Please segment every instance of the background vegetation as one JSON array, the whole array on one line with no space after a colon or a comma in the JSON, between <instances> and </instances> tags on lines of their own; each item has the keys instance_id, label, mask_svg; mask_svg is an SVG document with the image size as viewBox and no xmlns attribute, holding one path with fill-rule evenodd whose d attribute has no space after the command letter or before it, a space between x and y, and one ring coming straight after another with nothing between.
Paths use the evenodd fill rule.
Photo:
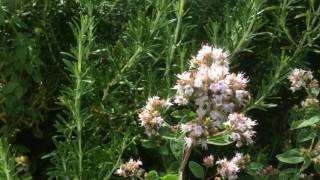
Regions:
<instances>
[{"instance_id":1,"label":"background vegetation","mask_svg":"<svg viewBox=\"0 0 320 180\"><path fill-rule=\"evenodd\" d=\"M293 68L300 67L313 70L315 77L319 79L320 27L320 2L315 0L283 0L279 1L243 0L114 0L0 0L0 121L1 125L0 158L0 179L101 179L120 178L113 174L123 161L131 157L142 159L146 171L155 170L161 175L177 172L177 162L167 145L155 146L150 142L137 121L137 112L144 105L147 98L153 95L158 95L165 98L171 96L175 92L170 88L175 84L177 74L187 70L189 60L203 44L210 44L223 48L230 53L232 71L242 71L250 78L249 91L253 93L247 114L258 121L256 144L240 150L250 154L252 159L264 167L271 165L280 169L294 168L298 165L280 165L276 156L291 146L292 131L288 121L292 107L304 99L305 93L290 93L287 73ZM190 159L200 162L204 154L222 154L226 156L232 155L234 148L224 149L220 148L210 148L202 154L199 147ZM247 172L239 176L245 179L258 177L253 173ZM317 175L317 171L311 167L305 172ZM187 174L190 179L196 178L188 170Z\"/></svg>"}]
</instances>

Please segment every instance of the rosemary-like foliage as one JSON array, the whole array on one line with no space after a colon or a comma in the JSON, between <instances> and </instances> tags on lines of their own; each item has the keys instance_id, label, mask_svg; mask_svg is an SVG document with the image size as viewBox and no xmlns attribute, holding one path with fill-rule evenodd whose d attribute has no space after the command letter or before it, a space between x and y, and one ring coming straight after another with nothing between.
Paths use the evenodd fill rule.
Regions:
<instances>
[{"instance_id":1,"label":"rosemary-like foliage","mask_svg":"<svg viewBox=\"0 0 320 180\"><path fill-rule=\"evenodd\" d=\"M12 154L10 146L4 137L1 137L0 140L0 170L1 168L0 174L0 178L6 180L13 180L17 179L17 170L15 162L12 156Z\"/></svg>"},{"instance_id":2,"label":"rosemary-like foliage","mask_svg":"<svg viewBox=\"0 0 320 180\"><path fill-rule=\"evenodd\" d=\"M85 95L91 91L92 78L90 80L89 56L92 50L92 46L94 41L94 33L95 25L93 16L91 6L87 5L87 15L81 14L79 20L74 20L70 25L71 29L76 40L76 45L72 47L69 53L64 53L68 59L64 60L66 69L69 73L71 86L65 88L60 97L60 103L66 108L65 113L65 117L61 117L61 122L57 123L57 128L61 135L57 136L55 140L57 148L52 157L55 168L54 173L49 175L59 178L75 179L74 178L81 180L84 179L84 172L86 168L84 161L86 153L83 129L90 118L90 116L83 104L83 99Z\"/></svg>"}]
</instances>

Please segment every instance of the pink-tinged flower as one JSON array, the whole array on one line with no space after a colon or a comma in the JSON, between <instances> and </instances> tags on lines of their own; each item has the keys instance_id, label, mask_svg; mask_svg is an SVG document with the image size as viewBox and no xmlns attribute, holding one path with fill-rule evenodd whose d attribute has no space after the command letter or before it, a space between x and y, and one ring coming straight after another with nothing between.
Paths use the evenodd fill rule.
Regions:
<instances>
[{"instance_id":1,"label":"pink-tinged flower","mask_svg":"<svg viewBox=\"0 0 320 180\"><path fill-rule=\"evenodd\" d=\"M181 124L179 128L180 128L181 131L186 134L185 140L186 144L186 145L190 145L190 143L194 145L200 145L204 148L207 148L207 135L208 133L204 126L194 123L188 123L186 124Z\"/></svg>"},{"instance_id":2,"label":"pink-tinged flower","mask_svg":"<svg viewBox=\"0 0 320 180\"><path fill-rule=\"evenodd\" d=\"M176 89L177 91L177 95L190 97L194 91L193 85L193 81L191 77L191 73L189 72L182 72L184 73L180 74L177 75L178 79L176 84L173 89Z\"/></svg>"},{"instance_id":3,"label":"pink-tinged flower","mask_svg":"<svg viewBox=\"0 0 320 180\"><path fill-rule=\"evenodd\" d=\"M213 48L211 46L205 45L198 51L198 53L196 57L197 60L201 63L211 64L212 60L212 50Z\"/></svg>"},{"instance_id":4,"label":"pink-tinged flower","mask_svg":"<svg viewBox=\"0 0 320 180\"><path fill-rule=\"evenodd\" d=\"M194 87L199 88L203 88L205 85L205 83L208 79L208 74L209 68L206 66L200 66L195 74L194 85Z\"/></svg>"},{"instance_id":5,"label":"pink-tinged flower","mask_svg":"<svg viewBox=\"0 0 320 180\"><path fill-rule=\"evenodd\" d=\"M229 161L225 158L216 162L217 165L219 165L219 170L220 174L223 178L227 178L229 180L233 180L238 178L237 173L241 171L240 170L245 168L246 164L250 161L250 156L247 155L245 156L244 157L242 153L236 153L236 155Z\"/></svg>"},{"instance_id":6,"label":"pink-tinged flower","mask_svg":"<svg viewBox=\"0 0 320 180\"><path fill-rule=\"evenodd\" d=\"M127 163L123 164L119 167L120 168L116 170L115 174L116 174L123 177L133 177L137 176L140 169L140 167L142 164L143 163L139 160L134 160L131 158Z\"/></svg>"},{"instance_id":7,"label":"pink-tinged flower","mask_svg":"<svg viewBox=\"0 0 320 180\"><path fill-rule=\"evenodd\" d=\"M224 123L226 127L232 131L231 136L231 137L235 142L236 140L236 145L237 147L241 147L244 144L252 144L253 142L252 138L255 136L255 132L253 129L253 127L257 125L257 122L252 120L241 113L233 113L228 116L228 121Z\"/></svg>"},{"instance_id":8,"label":"pink-tinged flower","mask_svg":"<svg viewBox=\"0 0 320 180\"><path fill-rule=\"evenodd\" d=\"M211 53L215 63L216 64L223 66L227 66L229 64L228 57L228 53L224 52L223 49L219 48L212 48L212 53Z\"/></svg>"},{"instance_id":9,"label":"pink-tinged flower","mask_svg":"<svg viewBox=\"0 0 320 180\"><path fill-rule=\"evenodd\" d=\"M213 166L214 164L214 156L212 155L210 155L206 157L203 159L203 165L208 168Z\"/></svg>"},{"instance_id":10,"label":"pink-tinged flower","mask_svg":"<svg viewBox=\"0 0 320 180\"><path fill-rule=\"evenodd\" d=\"M230 89L229 86L229 85L226 81L222 80L220 80L220 81L216 83L212 83L210 86L210 90L214 93L223 93Z\"/></svg>"},{"instance_id":11,"label":"pink-tinged flower","mask_svg":"<svg viewBox=\"0 0 320 180\"><path fill-rule=\"evenodd\" d=\"M158 129L162 126L163 120L160 114L160 111L164 108L170 104L156 96L153 97L148 99L147 103L146 105L138 116L139 116L140 125L144 127L145 129L145 133L149 136L155 135L158 133Z\"/></svg>"},{"instance_id":12,"label":"pink-tinged flower","mask_svg":"<svg viewBox=\"0 0 320 180\"><path fill-rule=\"evenodd\" d=\"M244 77L244 74L242 73L235 74L233 73L231 74L230 74L226 76L226 80L229 81L232 88L232 89L237 90L246 88L248 81L248 79Z\"/></svg>"},{"instance_id":13,"label":"pink-tinged flower","mask_svg":"<svg viewBox=\"0 0 320 180\"><path fill-rule=\"evenodd\" d=\"M199 119L203 119L207 113L208 111L202 107L199 107L196 111Z\"/></svg>"},{"instance_id":14,"label":"pink-tinged flower","mask_svg":"<svg viewBox=\"0 0 320 180\"><path fill-rule=\"evenodd\" d=\"M201 49L199 50L197 55L196 55L195 59L192 63L192 66L195 67L201 65L205 65L209 66L212 64L216 64L220 66L226 66L229 64L228 59L228 54L221 49L219 48L215 48L207 45L203 45Z\"/></svg>"},{"instance_id":15,"label":"pink-tinged flower","mask_svg":"<svg viewBox=\"0 0 320 180\"><path fill-rule=\"evenodd\" d=\"M166 102L165 100L161 100L160 97L156 96L152 96L154 97L148 98L148 100L147 104L145 108L150 111L154 111L164 108L166 106Z\"/></svg>"},{"instance_id":16,"label":"pink-tinged flower","mask_svg":"<svg viewBox=\"0 0 320 180\"><path fill-rule=\"evenodd\" d=\"M189 101L186 97L180 95L176 95L174 100L174 104L175 103L179 105L186 105L190 102Z\"/></svg>"},{"instance_id":17,"label":"pink-tinged flower","mask_svg":"<svg viewBox=\"0 0 320 180\"><path fill-rule=\"evenodd\" d=\"M232 161L229 161L225 158L221 160L219 160L215 163L220 166L219 171L221 176L228 179L229 180L234 180L238 178L237 174L240 170L240 169L236 163Z\"/></svg>"},{"instance_id":18,"label":"pink-tinged flower","mask_svg":"<svg viewBox=\"0 0 320 180\"><path fill-rule=\"evenodd\" d=\"M248 91L242 90L236 90L235 96L238 101L241 101L248 96Z\"/></svg>"},{"instance_id":19,"label":"pink-tinged flower","mask_svg":"<svg viewBox=\"0 0 320 180\"><path fill-rule=\"evenodd\" d=\"M185 83L189 83L187 82L191 81L191 73L189 72L184 72L182 73L177 75L177 76L179 80L184 82Z\"/></svg>"},{"instance_id":20,"label":"pink-tinged flower","mask_svg":"<svg viewBox=\"0 0 320 180\"><path fill-rule=\"evenodd\" d=\"M199 125L194 123L189 123L191 124L181 124L180 127L181 131L185 133L188 133L188 136L193 137L199 137L203 135L204 133L204 129L203 127Z\"/></svg>"},{"instance_id":21,"label":"pink-tinged flower","mask_svg":"<svg viewBox=\"0 0 320 180\"><path fill-rule=\"evenodd\" d=\"M226 75L229 74L229 70L228 67L222 66L216 64L212 64L210 67L210 68L208 72L208 76L211 81L216 82L225 78Z\"/></svg>"},{"instance_id":22,"label":"pink-tinged flower","mask_svg":"<svg viewBox=\"0 0 320 180\"><path fill-rule=\"evenodd\" d=\"M234 163L239 165L240 163L241 165L241 162L243 159L244 158L242 153L236 153L234 157L233 157L231 161L234 162Z\"/></svg>"},{"instance_id":23,"label":"pink-tinged flower","mask_svg":"<svg viewBox=\"0 0 320 180\"><path fill-rule=\"evenodd\" d=\"M191 148L193 144L193 139L189 137L184 137L185 145L187 148Z\"/></svg>"},{"instance_id":24,"label":"pink-tinged flower","mask_svg":"<svg viewBox=\"0 0 320 180\"><path fill-rule=\"evenodd\" d=\"M307 88L312 87L318 87L318 83L317 81L313 79L313 76L311 71L307 71L302 69L297 69L297 68L293 70L288 77L289 81L291 82L291 86L290 89L294 92L301 89L302 87Z\"/></svg>"}]
</instances>

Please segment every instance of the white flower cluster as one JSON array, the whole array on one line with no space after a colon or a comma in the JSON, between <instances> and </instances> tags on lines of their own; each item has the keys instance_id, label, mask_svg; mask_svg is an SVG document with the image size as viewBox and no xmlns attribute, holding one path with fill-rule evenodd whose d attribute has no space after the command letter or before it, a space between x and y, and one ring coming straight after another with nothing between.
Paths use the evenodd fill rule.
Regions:
<instances>
[{"instance_id":1,"label":"white flower cluster","mask_svg":"<svg viewBox=\"0 0 320 180\"><path fill-rule=\"evenodd\" d=\"M236 140L236 146L238 147L240 147L244 144L251 144L253 143L253 139L252 138L255 134L256 133L253 129L253 127L257 125L257 122L245 116L244 114L240 113L233 113L229 115L228 118L227 122L224 123L225 126L232 131L231 136L231 137L235 142Z\"/></svg>"},{"instance_id":2,"label":"white flower cluster","mask_svg":"<svg viewBox=\"0 0 320 180\"><path fill-rule=\"evenodd\" d=\"M229 180L234 180L238 178L237 173L243 168L244 164L246 164L248 160L248 157L243 155L242 153L236 153L236 155L229 161L225 158L217 161L216 164L219 165L219 170L220 174L223 178L227 178Z\"/></svg>"},{"instance_id":3,"label":"white flower cluster","mask_svg":"<svg viewBox=\"0 0 320 180\"><path fill-rule=\"evenodd\" d=\"M193 145L199 144L203 146L202 147L206 148L207 146L207 139L208 133L206 129L207 128L203 126L195 123L188 123L186 124L181 124L180 127L181 131L185 133L186 133L185 142L186 147L190 148Z\"/></svg>"},{"instance_id":4,"label":"white flower cluster","mask_svg":"<svg viewBox=\"0 0 320 180\"><path fill-rule=\"evenodd\" d=\"M293 70L288 77L289 81L291 82L291 86L290 89L294 92L301 89L302 87L307 88L317 88L318 86L318 81L314 79L314 78L311 71L307 71L302 69L297 69L297 68Z\"/></svg>"},{"instance_id":5,"label":"white flower cluster","mask_svg":"<svg viewBox=\"0 0 320 180\"><path fill-rule=\"evenodd\" d=\"M186 105L190 103L195 104L196 108L197 118L193 119L185 124L180 124L176 126L187 136L184 138L186 147L190 148L194 145L200 145L206 149L208 137L214 135L223 129L223 124L228 119L228 115L237 112L241 112L246 106L250 100L250 94L246 89L248 80L243 73L230 73L229 66L228 54L221 49L212 47L205 44L199 51L197 55L191 59L190 70L177 75L178 79L174 88L177 92L173 98L174 103L180 106ZM147 104L139 115L140 124L144 127L147 135L157 135L157 132L163 124L163 120L160 115L160 110L166 106L166 102L157 97L153 97L148 100ZM237 143L237 147L245 143L252 144L252 137L255 133L252 129L256 123L249 118L243 118L239 119L227 121L230 125L229 130L234 131L233 138Z\"/></svg>"},{"instance_id":6,"label":"white flower cluster","mask_svg":"<svg viewBox=\"0 0 320 180\"><path fill-rule=\"evenodd\" d=\"M142 163L140 160L133 160L132 158L126 163L121 165L119 169L116 170L115 174L116 174L123 177L134 177L138 175L140 168L141 170L140 165L141 167Z\"/></svg>"},{"instance_id":7,"label":"white flower cluster","mask_svg":"<svg viewBox=\"0 0 320 180\"><path fill-rule=\"evenodd\" d=\"M158 131L161 126L163 122L163 120L160 113L161 110L169 104L165 101L160 99L160 97L156 96L149 98L147 103L145 107L143 109L139 116L140 125L144 127L145 129L145 133L149 136L158 134Z\"/></svg>"},{"instance_id":8,"label":"white flower cluster","mask_svg":"<svg viewBox=\"0 0 320 180\"><path fill-rule=\"evenodd\" d=\"M248 102L250 98L249 92L245 90L248 81L242 73L236 74L229 72L229 68L228 54L221 49L214 48L210 46L204 45L195 58L193 57L190 70L176 76L178 77L177 83L174 88L177 90L174 102L180 105L186 105L191 100L193 100L197 106L197 112L200 119L206 116L210 116L214 120L221 122L225 120L228 114L240 109L244 107Z\"/></svg>"},{"instance_id":9,"label":"white flower cluster","mask_svg":"<svg viewBox=\"0 0 320 180\"><path fill-rule=\"evenodd\" d=\"M188 123L180 126L182 131L186 133L187 137L185 139L187 147L188 146L199 144L206 148L207 138L213 132L217 132L217 129L222 127L223 122L225 122L229 114L242 109L247 105L250 99L250 95L246 88L248 81L241 72L237 74L229 72L229 65L228 54L221 49L211 47L211 46L204 45L198 53L196 57L193 57L190 70L181 74L177 75L178 79L174 89L176 89L176 94L174 98L174 102L179 105L185 105L193 101L198 109L196 110L198 117L193 123ZM255 134L251 126L249 127L250 131L244 131L244 136L239 130L235 135L241 136L236 139L239 142L238 145L245 140L252 142L251 135ZM246 123L250 124L251 121ZM208 124L208 118L210 121ZM247 118L246 120L251 120Z\"/></svg>"}]
</instances>

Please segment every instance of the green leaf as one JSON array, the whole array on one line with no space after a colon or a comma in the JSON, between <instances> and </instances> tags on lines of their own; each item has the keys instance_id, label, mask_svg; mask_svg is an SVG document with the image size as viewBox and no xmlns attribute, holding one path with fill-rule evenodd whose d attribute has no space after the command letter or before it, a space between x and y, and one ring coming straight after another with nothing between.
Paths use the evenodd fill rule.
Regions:
<instances>
[{"instance_id":1,"label":"green leaf","mask_svg":"<svg viewBox=\"0 0 320 180\"><path fill-rule=\"evenodd\" d=\"M197 163L193 161L190 161L188 164L190 170L194 176L200 179L204 177L204 171L202 166Z\"/></svg>"},{"instance_id":2,"label":"green leaf","mask_svg":"<svg viewBox=\"0 0 320 180\"><path fill-rule=\"evenodd\" d=\"M256 162L251 162L247 167L248 170L251 170L256 171L263 168L265 166L263 164Z\"/></svg>"},{"instance_id":3,"label":"green leaf","mask_svg":"<svg viewBox=\"0 0 320 180\"><path fill-rule=\"evenodd\" d=\"M181 139L180 139L176 141L170 141L170 147L171 151L177 160L179 161L181 160L183 156L184 146L184 141Z\"/></svg>"},{"instance_id":4,"label":"green leaf","mask_svg":"<svg viewBox=\"0 0 320 180\"><path fill-rule=\"evenodd\" d=\"M297 137L297 142L299 142L299 143L308 141L316 137L316 133L311 129L304 128L306 129L300 129L302 130L298 132Z\"/></svg>"},{"instance_id":5,"label":"green leaf","mask_svg":"<svg viewBox=\"0 0 320 180\"><path fill-rule=\"evenodd\" d=\"M12 93L13 92L17 89L15 88L19 88L20 86L18 82L16 81L18 80L13 80L9 81L9 83L3 88L3 92L6 94Z\"/></svg>"},{"instance_id":6,"label":"green leaf","mask_svg":"<svg viewBox=\"0 0 320 180\"><path fill-rule=\"evenodd\" d=\"M171 131L170 128L166 127L161 127L159 130L159 134L160 134L162 138L170 140L176 140L177 138L176 139L176 134Z\"/></svg>"},{"instance_id":7,"label":"green leaf","mask_svg":"<svg viewBox=\"0 0 320 180\"><path fill-rule=\"evenodd\" d=\"M158 147L158 144L154 141L152 141L147 139L143 139L140 141L142 146L146 148L151 149Z\"/></svg>"},{"instance_id":8,"label":"green leaf","mask_svg":"<svg viewBox=\"0 0 320 180\"><path fill-rule=\"evenodd\" d=\"M178 180L179 178L177 175L173 174L169 174L165 175L165 176L160 179L162 180Z\"/></svg>"},{"instance_id":9,"label":"green leaf","mask_svg":"<svg viewBox=\"0 0 320 180\"><path fill-rule=\"evenodd\" d=\"M208 138L208 144L216 145L219 146L223 146L228 145L232 143L233 143L233 142L230 137L230 135L226 134L220 134L222 135L213 136Z\"/></svg>"},{"instance_id":10,"label":"green leaf","mask_svg":"<svg viewBox=\"0 0 320 180\"><path fill-rule=\"evenodd\" d=\"M299 169L290 168L285 170L284 170L280 172L279 176L279 180L299 180Z\"/></svg>"},{"instance_id":11,"label":"green leaf","mask_svg":"<svg viewBox=\"0 0 320 180\"><path fill-rule=\"evenodd\" d=\"M161 146L160 145L159 152L160 150L160 154L165 155L169 155L169 153L170 153L168 148L166 144Z\"/></svg>"},{"instance_id":12,"label":"green leaf","mask_svg":"<svg viewBox=\"0 0 320 180\"><path fill-rule=\"evenodd\" d=\"M310 92L314 97L317 97L319 95L320 89L318 88L312 88Z\"/></svg>"},{"instance_id":13,"label":"green leaf","mask_svg":"<svg viewBox=\"0 0 320 180\"><path fill-rule=\"evenodd\" d=\"M314 116L306 120L303 120L295 121L291 124L291 128L294 129L304 128L305 127L312 126L319 122L320 120L320 116Z\"/></svg>"},{"instance_id":14,"label":"green leaf","mask_svg":"<svg viewBox=\"0 0 320 180\"><path fill-rule=\"evenodd\" d=\"M264 166L263 164L256 162L252 162L247 166L246 167L246 173L254 177L258 176L257 175L257 173L255 173L264 167Z\"/></svg>"},{"instance_id":15,"label":"green leaf","mask_svg":"<svg viewBox=\"0 0 320 180\"><path fill-rule=\"evenodd\" d=\"M302 166L300 169L300 172L303 172L305 170L311 165L312 161L310 157L306 157Z\"/></svg>"},{"instance_id":16,"label":"green leaf","mask_svg":"<svg viewBox=\"0 0 320 180\"><path fill-rule=\"evenodd\" d=\"M175 118L180 120L180 122L186 122L193 119L197 117L197 114L193 111L186 109L182 109L184 110L177 110L171 113L171 116Z\"/></svg>"},{"instance_id":17,"label":"green leaf","mask_svg":"<svg viewBox=\"0 0 320 180\"><path fill-rule=\"evenodd\" d=\"M160 179L157 172L158 171L152 170L148 172L145 177L145 180L159 180Z\"/></svg>"},{"instance_id":18,"label":"green leaf","mask_svg":"<svg viewBox=\"0 0 320 180\"><path fill-rule=\"evenodd\" d=\"M286 153L278 154L276 157L279 161L290 164L296 164L300 163L304 161L304 158L301 154L298 149L291 149L285 152Z\"/></svg>"}]
</instances>

